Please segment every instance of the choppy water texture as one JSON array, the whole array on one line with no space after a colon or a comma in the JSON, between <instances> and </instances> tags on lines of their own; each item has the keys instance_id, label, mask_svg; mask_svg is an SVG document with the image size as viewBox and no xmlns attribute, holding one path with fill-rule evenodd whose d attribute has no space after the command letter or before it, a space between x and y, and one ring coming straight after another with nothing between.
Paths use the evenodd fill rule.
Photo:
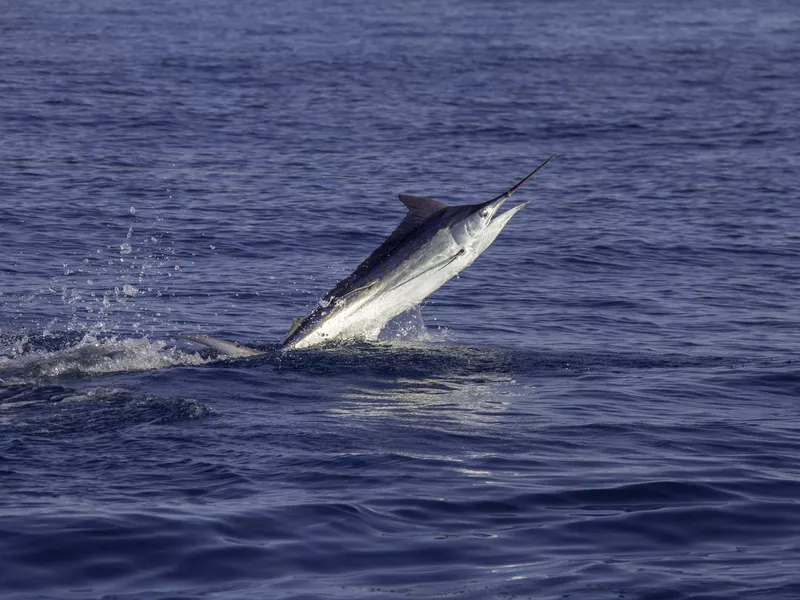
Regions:
<instances>
[{"instance_id":1,"label":"choppy water texture","mask_svg":"<svg viewBox=\"0 0 800 600\"><path fill-rule=\"evenodd\" d=\"M795 599L800 597L800 366L800 185L800 13L790 0L665 2L455 2L114 2L34 0L0 6L0 597L25 598L390 598ZM427 329L413 323L379 343L283 354L276 347L291 323L372 250L404 215L397 192L427 194L446 201L479 202L500 193L553 151L561 154L518 197L534 198L479 261L422 307ZM262 356L230 361L176 338L181 331L223 335L266 350Z\"/></svg>"}]
</instances>

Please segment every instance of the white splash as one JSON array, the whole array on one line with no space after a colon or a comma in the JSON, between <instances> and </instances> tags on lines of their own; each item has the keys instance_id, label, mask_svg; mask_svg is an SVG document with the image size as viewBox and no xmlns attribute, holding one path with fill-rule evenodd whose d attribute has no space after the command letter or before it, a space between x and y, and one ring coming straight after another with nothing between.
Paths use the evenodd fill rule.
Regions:
<instances>
[{"instance_id":1,"label":"white splash","mask_svg":"<svg viewBox=\"0 0 800 600\"><path fill-rule=\"evenodd\" d=\"M210 362L215 359L206 358L195 352L188 352L159 340L152 341L144 338L98 338L94 333L87 333L74 345L54 350L28 348L25 341L21 339L6 350L6 356L0 356L0 377L7 384L18 384L66 375L95 375L152 370L176 366L199 365Z\"/></svg>"}]
</instances>

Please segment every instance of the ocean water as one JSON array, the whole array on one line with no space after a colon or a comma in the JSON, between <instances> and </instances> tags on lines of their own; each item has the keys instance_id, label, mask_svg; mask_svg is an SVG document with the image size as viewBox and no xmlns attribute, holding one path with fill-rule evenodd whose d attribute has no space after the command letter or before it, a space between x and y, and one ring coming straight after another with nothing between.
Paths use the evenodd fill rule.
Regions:
<instances>
[{"instance_id":1,"label":"ocean water","mask_svg":"<svg viewBox=\"0 0 800 600\"><path fill-rule=\"evenodd\" d=\"M792 0L571 1L291 2L13 0L0 6L0 592L2 599L280 598L795 599L800 597L800 55L800 10ZM533 199L475 264L376 342L281 354L277 346L292 322L376 247L404 215L397 193L417 193L456 203L485 201L506 189L554 151L560 155L513 199ZM182 332L216 334L266 350L262 356L233 360L178 339Z\"/></svg>"}]
</instances>

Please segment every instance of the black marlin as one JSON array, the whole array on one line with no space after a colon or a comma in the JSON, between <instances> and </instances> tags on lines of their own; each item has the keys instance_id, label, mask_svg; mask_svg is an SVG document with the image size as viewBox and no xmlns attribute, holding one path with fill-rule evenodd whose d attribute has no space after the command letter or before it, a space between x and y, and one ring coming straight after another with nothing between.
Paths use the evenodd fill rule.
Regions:
<instances>
[{"instance_id":1,"label":"black marlin","mask_svg":"<svg viewBox=\"0 0 800 600\"><path fill-rule=\"evenodd\" d=\"M374 339L391 319L417 305L468 266L491 244L513 216L529 202L524 202L499 215L497 211L505 201L552 159L554 154L507 191L487 202L469 205L451 206L428 197L399 195L408 210L406 217L387 239L360 264L353 273L338 283L320 300L318 305L306 318L296 319L282 346L285 350L306 348L329 342L356 339ZM250 354L259 352L234 343L207 336L191 334L184 336L229 354Z\"/></svg>"}]
</instances>

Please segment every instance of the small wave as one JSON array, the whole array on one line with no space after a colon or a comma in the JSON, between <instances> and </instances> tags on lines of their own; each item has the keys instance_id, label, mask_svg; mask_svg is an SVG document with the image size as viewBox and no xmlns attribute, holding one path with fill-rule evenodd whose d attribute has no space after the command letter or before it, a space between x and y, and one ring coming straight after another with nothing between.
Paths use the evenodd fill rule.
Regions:
<instances>
[{"instance_id":1,"label":"small wave","mask_svg":"<svg viewBox=\"0 0 800 600\"><path fill-rule=\"evenodd\" d=\"M5 427L35 435L55 435L92 432L99 433L117 430L143 423L159 425L205 417L212 412L209 406L191 398L172 398L143 394L121 389L97 387L78 390L60 386L20 385L0 389L0 427Z\"/></svg>"}]
</instances>

